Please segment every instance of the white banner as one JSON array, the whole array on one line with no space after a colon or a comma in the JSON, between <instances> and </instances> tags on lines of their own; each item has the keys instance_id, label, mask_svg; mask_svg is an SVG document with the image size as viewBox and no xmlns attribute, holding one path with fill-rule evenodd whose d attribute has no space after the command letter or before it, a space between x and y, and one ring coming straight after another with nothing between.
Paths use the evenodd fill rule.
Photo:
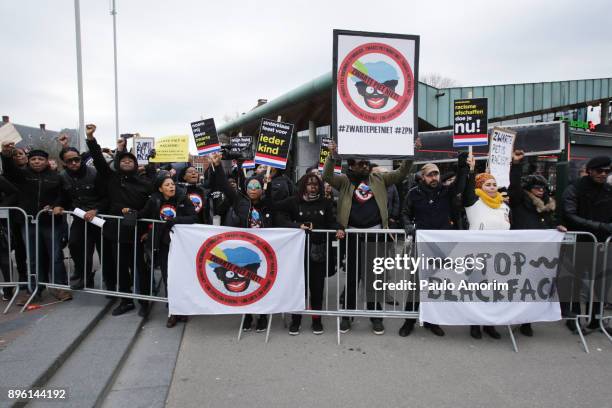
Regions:
<instances>
[{"instance_id":1,"label":"white banner","mask_svg":"<svg viewBox=\"0 0 612 408\"><path fill-rule=\"evenodd\" d=\"M168 262L168 297L170 314L182 315L205 314L239 314L252 313L269 314L305 310L304 262L305 234L301 229L274 228L266 229L251 229L195 225L176 225L173 229Z\"/></svg>"},{"instance_id":2,"label":"white banner","mask_svg":"<svg viewBox=\"0 0 612 408\"><path fill-rule=\"evenodd\" d=\"M489 171L495 178L498 187L504 187L508 188L510 183L509 174L512 161L512 156L516 132L506 129L495 127L492 132L489 153L489 162L488 160Z\"/></svg>"},{"instance_id":3,"label":"white banner","mask_svg":"<svg viewBox=\"0 0 612 408\"><path fill-rule=\"evenodd\" d=\"M470 232L454 230L418 230L417 235L417 253L423 260L419 269L420 293L420 321L444 325L505 325L544 321L556 321L562 319L555 286L560 247L564 234L554 230L512 230L508 231L494 230L475 230Z\"/></svg>"},{"instance_id":4,"label":"white banner","mask_svg":"<svg viewBox=\"0 0 612 408\"><path fill-rule=\"evenodd\" d=\"M338 30L334 30L334 71L335 87L333 113L335 130L338 142L338 153L342 155L366 155L372 157L405 157L414 155L414 139L417 135L418 59L419 36L372 33L366 33Z\"/></svg>"}]
</instances>

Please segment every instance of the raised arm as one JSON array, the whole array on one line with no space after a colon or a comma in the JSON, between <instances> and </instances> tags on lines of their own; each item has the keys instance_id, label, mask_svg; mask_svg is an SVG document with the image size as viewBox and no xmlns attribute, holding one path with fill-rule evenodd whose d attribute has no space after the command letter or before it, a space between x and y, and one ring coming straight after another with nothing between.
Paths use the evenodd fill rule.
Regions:
<instances>
[{"instance_id":1,"label":"raised arm","mask_svg":"<svg viewBox=\"0 0 612 408\"><path fill-rule=\"evenodd\" d=\"M113 172L103 156L101 148L97 142L94 136L96 126L92 124L88 124L86 127L86 143L92 158L99 177L104 177L109 175Z\"/></svg>"},{"instance_id":2,"label":"raised arm","mask_svg":"<svg viewBox=\"0 0 612 408\"><path fill-rule=\"evenodd\" d=\"M345 184L349 182L347 176L342 174L338 175L334 173L335 161L334 157L335 157L337 150L337 144L333 141L329 145L330 153L327 157L324 166L322 177L323 181L328 183L337 190L341 190L341 187Z\"/></svg>"},{"instance_id":3,"label":"raised arm","mask_svg":"<svg viewBox=\"0 0 612 408\"><path fill-rule=\"evenodd\" d=\"M521 204L524 198L525 193L524 192L521 184L522 168L521 163L525 153L521 150L517 150L513 152L512 159L512 163L510 171L510 184L508 190L508 194L510 201L510 206L515 207Z\"/></svg>"},{"instance_id":4,"label":"raised arm","mask_svg":"<svg viewBox=\"0 0 612 408\"><path fill-rule=\"evenodd\" d=\"M387 186L397 184L404 180L408 174L412 166L413 160L403 160L399 168L393 171L387 173L383 173L382 177L386 187Z\"/></svg>"}]
</instances>

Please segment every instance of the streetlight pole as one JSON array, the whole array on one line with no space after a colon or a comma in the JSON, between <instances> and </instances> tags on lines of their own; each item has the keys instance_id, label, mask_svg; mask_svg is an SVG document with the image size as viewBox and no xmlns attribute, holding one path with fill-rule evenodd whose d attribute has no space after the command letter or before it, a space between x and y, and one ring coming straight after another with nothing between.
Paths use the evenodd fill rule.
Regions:
<instances>
[{"instance_id":1,"label":"streetlight pole","mask_svg":"<svg viewBox=\"0 0 612 408\"><path fill-rule=\"evenodd\" d=\"M79 141L79 147L82 151L84 147L85 134L84 115L83 88L82 63L81 46L80 12L80 0L74 0L75 18L76 44L77 70L78 103L79 113L79 127L78 131Z\"/></svg>"},{"instance_id":2,"label":"streetlight pole","mask_svg":"<svg viewBox=\"0 0 612 408\"><path fill-rule=\"evenodd\" d=\"M112 0L112 8L110 12L112 16L113 22L113 35L114 57L114 75L115 97L115 115L116 139L119 139L120 135L119 130L119 120L118 87L117 61L117 26L116 17L117 13L116 8L116 0Z\"/></svg>"}]
</instances>

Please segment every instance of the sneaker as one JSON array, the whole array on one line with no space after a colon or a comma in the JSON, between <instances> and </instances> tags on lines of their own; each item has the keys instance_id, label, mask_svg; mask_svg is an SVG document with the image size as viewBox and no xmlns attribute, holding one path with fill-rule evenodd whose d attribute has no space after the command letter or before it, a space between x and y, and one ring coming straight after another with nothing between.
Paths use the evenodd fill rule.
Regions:
<instances>
[{"instance_id":1,"label":"sneaker","mask_svg":"<svg viewBox=\"0 0 612 408\"><path fill-rule=\"evenodd\" d=\"M266 315L261 315L258 319L256 325L256 332L265 332L267 329L268 319Z\"/></svg>"},{"instance_id":2,"label":"sneaker","mask_svg":"<svg viewBox=\"0 0 612 408\"><path fill-rule=\"evenodd\" d=\"M114 316L118 316L126 313L135 309L135 305L132 301L127 302L123 301L125 302L121 302L112 312L113 317Z\"/></svg>"},{"instance_id":3,"label":"sneaker","mask_svg":"<svg viewBox=\"0 0 612 408\"><path fill-rule=\"evenodd\" d=\"M289 335L295 336L300 334L300 322L297 321L293 319L289 327Z\"/></svg>"},{"instance_id":4,"label":"sneaker","mask_svg":"<svg viewBox=\"0 0 612 408\"><path fill-rule=\"evenodd\" d=\"M494 326L483 326L483 332L490 336L491 338L496 339L501 339L501 335L497 332Z\"/></svg>"},{"instance_id":5,"label":"sneaker","mask_svg":"<svg viewBox=\"0 0 612 408\"><path fill-rule=\"evenodd\" d=\"M424 325L424 327L428 329L435 335L440 337L445 335L444 331L443 331L439 325L425 322Z\"/></svg>"},{"instance_id":6,"label":"sneaker","mask_svg":"<svg viewBox=\"0 0 612 408\"><path fill-rule=\"evenodd\" d=\"M533 331L531 325L532 324L527 323L526 324L522 324L519 329L520 332L525 336L529 337L533 337Z\"/></svg>"},{"instance_id":7,"label":"sneaker","mask_svg":"<svg viewBox=\"0 0 612 408\"><path fill-rule=\"evenodd\" d=\"M473 325L471 326L470 327L470 334L472 338L477 339L482 339L482 333L479 325Z\"/></svg>"},{"instance_id":8,"label":"sneaker","mask_svg":"<svg viewBox=\"0 0 612 408\"><path fill-rule=\"evenodd\" d=\"M382 319L373 319L372 322L372 330L375 335L383 335L384 333L384 327Z\"/></svg>"},{"instance_id":9,"label":"sneaker","mask_svg":"<svg viewBox=\"0 0 612 408\"><path fill-rule=\"evenodd\" d=\"M351 328L351 323L349 319L350 318L342 318L340 325L340 333L347 333Z\"/></svg>"},{"instance_id":10,"label":"sneaker","mask_svg":"<svg viewBox=\"0 0 612 408\"><path fill-rule=\"evenodd\" d=\"M243 332L247 332L251 331L252 323L252 315L245 315L245 316L242 327Z\"/></svg>"},{"instance_id":11,"label":"sneaker","mask_svg":"<svg viewBox=\"0 0 612 408\"><path fill-rule=\"evenodd\" d=\"M10 301L13 295L12 288L5 287L3 290L2 297L2 301Z\"/></svg>"},{"instance_id":12,"label":"sneaker","mask_svg":"<svg viewBox=\"0 0 612 408\"><path fill-rule=\"evenodd\" d=\"M321 318L317 318L312 320L312 330L313 334L318 335L320 335L324 333L324 329L323 327Z\"/></svg>"},{"instance_id":13,"label":"sneaker","mask_svg":"<svg viewBox=\"0 0 612 408\"><path fill-rule=\"evenodd\" d=\"M63 302L64 301L68 301L73 299L72 295L69 291L63 290L59 290L53 291L52 294L56 299Z\"/></svg>"},{"instance_id":14,"label":"sneaker","mask_svg":"<svg viewBox=\"0 0 612 408\"><path fill-rule=\"evenodd\" d=\"M411 334L414 328L415 324L415 320L406 320L402 326L399 331L399 336L402 337L406 337Z\"/></svg>"}]
</instances>

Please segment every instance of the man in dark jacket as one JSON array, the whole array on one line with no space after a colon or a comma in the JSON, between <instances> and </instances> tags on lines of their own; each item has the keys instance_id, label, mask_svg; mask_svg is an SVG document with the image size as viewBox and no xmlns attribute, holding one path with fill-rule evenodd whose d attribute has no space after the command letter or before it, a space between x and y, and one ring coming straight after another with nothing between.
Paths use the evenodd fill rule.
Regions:
<instances>
[{"instance_id":1,"label":"man in dark jacket","mask_svg":"<svg viewBox=\"0 0 612 408\"><path fill-rule=\"evenodd\" d=\"M35 218L40 211L58 208L62 200L61 195L61 179L58 173L49 169L48 164L48 153L42 150L31 150L28 155L28 166L24 168L18 168L12 159L14 143L10 143L2 145L2 162L6 178L18 188L18 205L28 214ZM39 232L39 261L38 270L40 282L44 282L66 285L67 279L63 251L63 241L65 237L65 222L55 209L53 215L46 213L40 215L38 228ZM36 271L36 226L30 224L26 234L26 223L22 227L23 238L29 240L30 256L30 271ZM68 300L72 299L70 292L62 290L50 291L59 300Z\"/></svg>"},{"instance_id":2,"label":"man in dark jacket","mask_svg":"<svg viewBox=\"0 0 612 408\"><path fill-rule=\"evenodd\" d=\"M271 194L271 198L276 201L282 200L291 196L295 195L295 188L293 184L289 178L281 172L282 170L275 168L271 168L270 174L271 178L269 189Z\"/></svg>"},{"instance_id":3,"label":"man in dark jacket","mask_svg":"<svg viewBox=\"0 0 612 408\"><path fill-rule=\"evenodd\" d=\"M109 215L126 217L122 220L116 219L108 219L103 228L103 232L106 237L116 242L112 247L114 258L118 261L119 291L125 293L132 293L131 284L134 276L137 287L133 288L134 293L150 295L150 271L144 265L144 248L142 242L134 238L143 235L137 232L143 226L136 223L137 211L143 209L152 191L152 184L150 180L137 174L138 169L136 157L132 154L124 151L116 154L114 164L116 171L111 170L103 155L100 147L94 137L95 125L86 125L87 144L99 177L105 180L107 187L106 191L109 202ZM120 303L111 314L118 316L136 308L132 299L123 298ZM138 314L144 317L148 315L149 309L149 301L140 301L141 307Z\"/></svg>"},{"instance_id":4,"label":"man in dark jacket","mask_svg":"<svg viewBox=\"0 0 612 408\"><path fill-rule=\"evenodd\" d=\"M64 147L60 153L60 157L65 167L60 173L62 181L63 208L73 211L77 209L85 211L84 219L74 216L70 229L69 247L74 263L74 281L71 285L71 289L83 289L86 285L90 288L94 287L94 276L92 272L94 250L97 246L99 256L101 252L101 238L100 229L89 222L99 213L105 213L108 202L105 193L105 187L102 181L98 176L95 168L85 165L77 149L73 147L69 147L67 137L63 136L60 141Z\"/></svg>"},{"instance_id":5,"label":"man in dark jacket","mask_svg":"<svg viewBox=\"0 0 612 408\"><path fill-rule=\"evenodd\" d=\"M458 213L457 209L460 205L464 183L457 183L449 185L443 185L440 180L440 172L436 164L428 163L421 168L421 179L406 195L402 212L402 218L407 234L414 235L416 229L433 230L455 229L456 221L453 216ZM467 155L464 153L459 156L457 180L464 180L467 175ZM400 336L405 337L411 334L417 319L407 319L399 331ZM444 336L444 332L439 325L424 322L424 327L430 329L432 333L438 336ZM418 301L414 301L414 306L416 311L419 305ZM409 310L411 302L407 300L406 310Z\"/></svg>"},{"instance_id":6,"label":"man in dark jacket","mask_svg":"<svg viewBox=\"0 0 612 408\"><path fill-rule=\"evenodd\" d=\"M611 158L604 156L598 156L589 160L586 165L587 175L582 177L566 188L563 195L562 218L565 225L572 231L583 231L592 233L596 238L598 242L604 242L612 233L612 187L605 182L611 170ZM589 261L574 263L580 270L576 272L580 279L588 275ZM599 325L599 321L595 318L600 306L599 302L595 302L593 306L593 314L589 328L596 329ZM571 312L580 313L580 307L579 303L573 303ZM592 251L586 250L585 259L592 258ZM569 306L566 302L561 304L565 314ZM599 271L601 271L601 265L598 265ZM570 324L569 329L575 329ZM599 293L596 287L595 293Z\"/></svg>"}]
</instances>

